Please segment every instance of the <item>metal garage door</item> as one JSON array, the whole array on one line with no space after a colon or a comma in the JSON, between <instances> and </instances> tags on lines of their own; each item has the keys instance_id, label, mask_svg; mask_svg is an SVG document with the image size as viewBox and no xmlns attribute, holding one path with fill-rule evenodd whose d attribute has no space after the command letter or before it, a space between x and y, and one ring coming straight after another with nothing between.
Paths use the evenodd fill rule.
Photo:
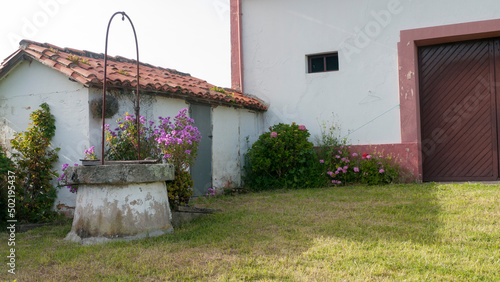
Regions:
<instances>
[{"instance_id":1,"label":"metal garage door","mask_svg":"<svg viewBox=\"0 0 500 282\"><path fill-rule=\"evenodd\" d=\"M499 107L496 95L496 84L500 84L498 77L500 66L499 39L487 39L420 47L418 51L419 61L419 80L423 173L423 181L470 180L496 180L498 176L498 111Z\"/></svg>"}]
</instances>

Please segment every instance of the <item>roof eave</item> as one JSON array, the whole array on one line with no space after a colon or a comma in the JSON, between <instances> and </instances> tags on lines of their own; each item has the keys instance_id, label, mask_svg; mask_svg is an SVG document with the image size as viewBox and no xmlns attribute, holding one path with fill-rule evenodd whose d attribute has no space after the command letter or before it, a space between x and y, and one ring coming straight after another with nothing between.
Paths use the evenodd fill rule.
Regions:
<instances>
[{"instance_id":1,"label":"roof eave","mask_svg":"<svg viewBox=\"0 0 500 282\"><path fill-rule=\"evenodd\" d=\"M177 89L177 91L164 91L148 89L140 89L140 91L144 93L151 94L168 98L172 98L181 99L190 102L200 103L213 105L218 106L226 106L236 108L242 108L254 111L263 112L268 110L268 107L264 105L258 106L249 105L238 103L233 100L217 100L204 97L191 92L182 92L182 89ZM127 87L121 87L112 85L108 85L107 89L111 91L114 90L135 90L135 88ZM102 90L102 83L94 83L92 84L88 84L87 87L92 87L97 89Z\"/></svg>"}]
</instances>

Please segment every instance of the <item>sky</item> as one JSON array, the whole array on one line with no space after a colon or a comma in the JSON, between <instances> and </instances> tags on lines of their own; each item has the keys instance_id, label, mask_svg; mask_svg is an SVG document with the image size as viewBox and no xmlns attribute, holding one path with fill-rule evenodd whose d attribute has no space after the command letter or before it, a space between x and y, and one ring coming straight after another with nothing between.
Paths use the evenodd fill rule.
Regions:
<instances>
[{"instance_id":1,"label":"sky","mask_svg":"<svg viewBox=\"0 0 500 282\"><path fill-rule=\"evenodd\" d=\"M106 32L109 20L115 12L124 11L130 18L135 28L138 40L140 61L151 65L174 69L223 87L230 87L230 51L229 0L123 0L119 1L111 0L1 0L0 5L0 62L19 48L19 41L27 39L43 43L50 43L57 46L104 53ZM121 56L132 59L136 58L135 42L131 25L126 18L122 22L121 15L116 15L111 23L108 44L108 55Z\"/></svg>"}]
</instances>

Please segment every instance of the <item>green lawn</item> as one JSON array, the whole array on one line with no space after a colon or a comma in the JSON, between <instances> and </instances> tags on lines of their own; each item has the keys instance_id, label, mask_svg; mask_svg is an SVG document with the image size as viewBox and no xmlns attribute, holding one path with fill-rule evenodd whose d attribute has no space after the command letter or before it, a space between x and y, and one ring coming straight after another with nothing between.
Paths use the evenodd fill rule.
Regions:
<instances>
[{"instance_id":1,"label":"green lawn","mask_svg":"<svg viewBox=\"0 0 500 282\"><path fill-rule=\"evenodd\" d=\"M95 246L82 246L62 240L70 229L70 225L37 229L16 236L17 272L16 276L8 274L6 264L2 262L0 279L24 281L71 280L93 281L108 280L150 281L163 280L220 280L363 281L367 280L448 281L500 281L500 185L469 184L451 185L426 184L422 185L370 186L356 186L271 192L197 199L196 206L223 209L220 213L204 217L176 230L173 234L143 240L113 243ZM0 236L0 250L4 261L8 251L7 234L3 232Z\"/></svg>"}]
</instances>

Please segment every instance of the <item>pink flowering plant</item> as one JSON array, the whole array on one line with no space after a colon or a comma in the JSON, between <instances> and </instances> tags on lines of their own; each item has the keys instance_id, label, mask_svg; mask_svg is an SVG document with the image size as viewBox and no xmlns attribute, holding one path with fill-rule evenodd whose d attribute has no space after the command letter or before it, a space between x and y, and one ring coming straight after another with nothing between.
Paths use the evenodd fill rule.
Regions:
<instances>
[{"instance_id":1,"label":"pink flowering plant","mask_svg":"<svg viewBox=\"0 0 500 282\"><path fill-rule=\"evenodd\" d=\"M68 181L67 168L70 166L68 165L70 164L66 163L62 165L62 172L63 172L59 178L57 180L59 181L60 185L61 186L65 186L69 189L71 193L76 193L78 187L73 185L67 185ZM78 164L74 164L74 166L78 166Z\"/></svg>"},{"instance_id":2,"label":"pink flowering plant","mask_svg":"<svg viewBox=\"0 0 500 282\"><path fill-rule=\"evenodd\" d=\"M170 203L174 208L180 205L187 204L193 192L191 188L193 184L188 168L194 164L197 154L198 145L201 140L201 134L194 125L194 120L187 116L187 109L182 109L172 121L169 117L165 118L159 117L160 123L157 130L155 139L159 145L159 149L164 159L168 162L174 164L175 172L175 178L173 182L168 182L167 187L169 194Z\"/></svg>"},{"instance_id":3,"label":"pink flowering plant","mask_svg":"<svg viewBox=\"0 0 500 282\"><path fill-rule=\"evenodd\" d=\"M159 117L159 125L152 121L147 121L145 117L139 116L140 126L140 145L141 159L149 158L158 159L163 158L169 163L173 164L175 169L175 180L167 183L170 203L174 207L183 204L187 204L192 194L192 188L193 183L189 171L190 166L194 164L197 154L198 145L201 139L201 134L194 125L194 120L187 116L187 109L182 109L172 121L170 117ZM106 160L137 160L137 130L135 116L125 113L125 115L117 120L117 128L111 129L109 124L105 124L105 130L107 146L105 157ZM94 146L84 151L85 159L93 160L97 159ZM59 179L62 184L67 183L67 176L64 174L69 164L63 164L63 174ZM77 187L67 186L71 192L77 192Z\"/></svg>"},{"instance_id":4,"label":"pink flowering plant","mask_svg":"<svg viewBox=\"0 0 500 282\"><path fill-rule=\"evenodd\" d=\"M351 146L343 146L332 148L330 152L331 156L324 162L327 177L330 185L342 185L359 183L371 185L377 185L398 182L401 180L402 171L401 167L394 162L391 156L384 157L380 154L371 154L367 153L359 154L355 152L351 153L352 149Z\"/></svg>"},{"instance_id":5,"label":"pink flowering plant","mask_svg":"<svg viewBox=\"0 0 500 282\"><path fill-rule=\"evenodd\" d=\"M194 125L194 120L187 116L187 109L185 109L180 111L173 121L168 117L166 118L159 117L160 121L155 139L159 145L160 152L167 161L175 165L176 173L187 170L192 165L193 165L196 158L198 145L201 139L201 135L197 128Z\"/></svg>"},{"instance_id":6,"label":"pink flowering plant","mask_svg":"<svg viewBox=\"0 0 500 282\"><path fill-rule=\"evenodd\" d=\"M95 148L96 147L92 146L88 149L84 150L84 159L87 160L97 160L98 158L95 152Z\"/></svg>"},{"instance_id":7,"label":"pink flowering plant","mask_svg":"<svg viewBox=\"0 0 500 282\"><path fill-rule=\"evenodd\" d=\"M355 151L348 143L347 139L341 137L339 125L334 122L330 123L323 122L321 137L316 139L318 146L317 152L320 159L319 164L326 179L327 185L345 185L358 183L372 185L384 184L407 181L406 177L406 173L394 160L391 156L383 156L383 154L371 154L366 152L360 153Z\"/></svg>"},{"instance_id":8,"label":"pink flowering plant","mask_svg":"<svg viewBox=\"0 0 500 282\"><path fill-rule=\"evenodd\" d=\"M210 196L214 196L216 195L216 191L215 187L213 188L208 188L208 193L205 194L205 196L210 197Z\"/></svg>"},{"instance_id":9,"label":"pink flowering plant","mask_svg":"<svg viewBox=\"0 0 500 282\"><path fill-rule=\"evenodd\" d=\"M105 125L106 142L107 148L105 155L106 160L137 160L137 153L137 129L135 116L131 115L127 112L124 116L116 121L117 125L116 129L111 129L109 124ZM155 158L159 158L160 152L157 142L155 140L157 127L155 126L153 121L147 121L145 117L139 115L140 129L140 150L141 160L148 157Z\"/></svg>"}]
</instances>

